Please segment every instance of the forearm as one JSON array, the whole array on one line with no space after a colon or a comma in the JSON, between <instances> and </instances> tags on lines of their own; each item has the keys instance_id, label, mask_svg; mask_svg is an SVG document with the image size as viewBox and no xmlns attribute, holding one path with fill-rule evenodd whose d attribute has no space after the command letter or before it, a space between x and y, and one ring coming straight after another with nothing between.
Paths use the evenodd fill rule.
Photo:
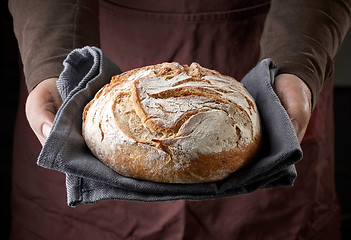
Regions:
<instances>
[{"instance_id":1,"label":"forearm","mask_svg":"<svg viewBox=\"0 0 351 240\"><path fill-rule=\"evenodd\" d=\"M271 8L267 18L261 41L261 58L272 58L274 62L278 65L279 73L288 73L296 75L304 81L309 87L312 93L313 108L314 107L325 80L333 72L333 60L351 24L351 1L323 0L272 0Z\"/></svg>"},{"instance_id":2,"label":"forearm","mask_svg":"<svg viewBox=\"0 0 351 240\"><path fill-rule=\"evenodd\" d=\"M89 45L99 46L99 42L98 1L92 0L65 0L61 1L19 0L9 0L9 8L13 17L14 29L17 39L24 68L24 72L28 89L30 92L39 82L52 77L58 77L63 69L62 63L66 56L72 49Z\"/></svg>"}]
</instances>

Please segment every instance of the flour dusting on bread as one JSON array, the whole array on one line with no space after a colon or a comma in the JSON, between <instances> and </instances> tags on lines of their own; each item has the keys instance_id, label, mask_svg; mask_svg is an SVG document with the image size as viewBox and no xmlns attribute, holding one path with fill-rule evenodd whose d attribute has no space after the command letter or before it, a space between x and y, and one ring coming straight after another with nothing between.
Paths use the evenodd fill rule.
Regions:
<instances>
[{"instance_id":1,"label":"flour dusting on bread","mask_svg":"<svg viewBox=\"0 0 351 240\"><path fill-rule=\"evenodd\" d=\"M86 107L83 114L83 135L89 148L96 157L120 174L130 177L162 182L190 183L215 181L223 179L246 164L258 152L261 136L260 121L258 111L253 99L242 84L231 77L222 75L216 71L201 67L198 63L193 63L189 66L173 62L154 65L132 70L113 77L110 83L103 87Z\"/></svg>"}]
</instances>

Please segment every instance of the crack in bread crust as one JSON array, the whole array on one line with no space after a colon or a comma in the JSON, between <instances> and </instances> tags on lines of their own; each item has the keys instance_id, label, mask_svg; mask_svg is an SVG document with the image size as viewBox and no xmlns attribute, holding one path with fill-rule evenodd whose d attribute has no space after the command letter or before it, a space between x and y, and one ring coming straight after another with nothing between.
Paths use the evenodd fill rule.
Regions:
<instances>
[{"instance_id":1,"label":"crack in bread crust","mask_svg":"<svg viewBox=\"0 0 351 240\"><path fill-rule=\"evenodd\" d=\"M83 114L83 135L91 151L99 159L117 172L126 176L155 181L185 183L204 182L221 180L247 163L256 153L260 147L261 132L259 115L254 101L242 84L230 77L222 75L216 71L204 68L195 62L189 66L176 63L164 63L132 70L117 76L112 77L111 82L103 87L86 107Z\"/></svg>"}]
</instances>

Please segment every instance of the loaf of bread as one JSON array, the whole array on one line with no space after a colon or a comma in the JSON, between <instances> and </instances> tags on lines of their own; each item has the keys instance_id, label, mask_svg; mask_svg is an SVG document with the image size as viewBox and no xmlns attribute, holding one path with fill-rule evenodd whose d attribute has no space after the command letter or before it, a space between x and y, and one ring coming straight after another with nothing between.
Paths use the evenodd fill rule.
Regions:
<instances>
[{"instance_id":1,"label":"loaf of bread","mask_svg":"<svg viewBox=\"0 0 351 240\"><path fill-rule=\"evenodd\" d=\"M216 71L205 68L194 62L189 66L171 62L135 69L113 77L110 83L104 86L87 105L84 110L82 132L87 145L97 158L115 171L123 176L159 182L174 183L196 183L222 180L249 162L258 152L261 140L261 131L259 114L255 102L242 84L231 77L222 75Z\"/></svg>"}]
</instances>

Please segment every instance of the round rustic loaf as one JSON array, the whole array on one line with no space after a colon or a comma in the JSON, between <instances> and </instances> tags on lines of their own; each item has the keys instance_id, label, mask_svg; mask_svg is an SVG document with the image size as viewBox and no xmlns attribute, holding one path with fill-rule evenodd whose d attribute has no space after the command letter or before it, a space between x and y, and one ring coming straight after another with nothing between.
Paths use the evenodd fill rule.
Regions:
<instances>
[{"instance_id":1,"label":"round rustic loaf","mask_svg":"<svg viewBox=\"0 0 351 240\"><path fill-rule=\"evenodd\" d=\"M120 75L114 76L109 84L105 85L87 105L84 110L82 132L88 147L96 157L119 174L132 178L171 183L196 183L222 180L235 171L243 166L258 153L261 140L261 133L260 120L257 108L253 99L241 83L230 77L222 75L216 71L205 68L194 62L189 66L173 62L144 67L126 72Z\"/></svg>"}]
</instances>

